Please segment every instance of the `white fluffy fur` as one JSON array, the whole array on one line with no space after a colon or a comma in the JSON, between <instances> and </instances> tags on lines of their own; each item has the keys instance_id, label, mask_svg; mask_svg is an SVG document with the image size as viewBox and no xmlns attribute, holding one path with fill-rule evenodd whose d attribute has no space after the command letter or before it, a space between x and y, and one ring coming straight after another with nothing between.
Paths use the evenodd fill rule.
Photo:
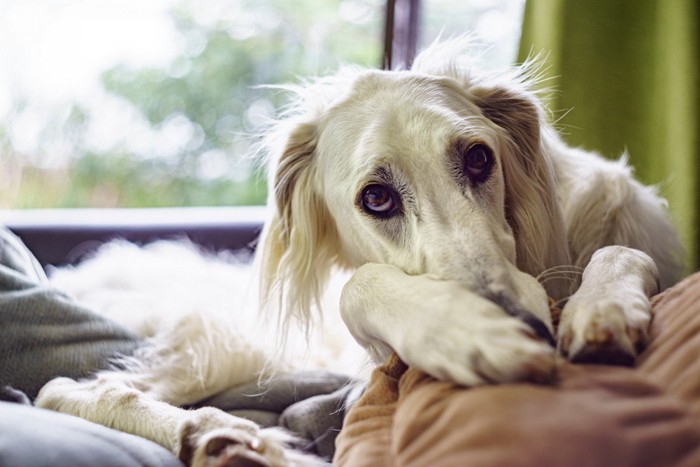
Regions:
<instances>
[{"instance_id":1,"label":"white fluffy fur","mask_svg":"<svg viewBox=\"0 0 700 467\"><path fill-rule=\"evenodd\" d=\"M678 278L680 246L661 199L650 189L634 181L624 159L614 162L564 144L547 121L542 105L530 86L527 66L498 74L479 74L463 53L463 40L436 44L419 56L411 70L395 72L349 69L296 89L298 99L268 137L272 217L265 227L256 262L261 272L261 307L279 313L284 339L294 341L307 335L291 336L295 319L306 325L319 323L315 316L333 273L341 268L353 274L337 301L345 323L355 339L378 361L394 350L404 361L437 377L467 385L549 378L555 367L554 349L539 339L519 317L541 325L538 334L554 333L546 296L564 301L578 288L565 307L557 339L559 352L572 359L633 358L645 340L649 318L649 296ZM55 284L72 291L95 308L150 338L152 344L130 361L125 371L101 373L94 382L53 381L42 390L37 403L154 439L194 465L202 465L212 436L231 440L231 446L248 446L272 466L302 461L277 438L245 421L214 412L185 412L155 400L178 405L197 401L230 385L294 366L277 360L268 365L270 354L254 332L255 294L248 294L248 306L239 303L242 280L217 261L200 262L202 257L161 245L145 251L121 245L111 258L108 253L77 271L54 276ZM403 210L391 219L375 219L359 207L359 194L368 183L376 183L379 170L401 185ZM449 149L455 140L489 146L497 162L491 176L479 186L458 180L452 168L461 162ZM338 313L326 313L321 329L334 337L317 340L308 361L314 364L335 343L330 363L354 360L343 353L350 345L337 324ZM157 263L151 271L143 261L151 253L180 265L180 270ZM153 423L143 423L142 409L155 418ZM253 449L259 439L266 448Z\"/></svg>"},{"instance_id":2,"label":"white fluffy fur","mask_svg":"<svg viewBox=\"0 0 700 467\"><path fill-rule=\"evenodd\" d=\"M269 322L260 322L251 266L233 258L211 256L184 242L158 242L142 247L117 240L101 247L97 254L77 267L55 270L51 276L52 285L69 293L81 303L120 323L147 340L135 355L119 360L120 370L99 372L95 379L82 381L59 378L43 387L36 401L37 406L72 414L101 424L148 438L170 449L189 465L202 466L231 457L252 456L256 461L274 466L289 465L316 465L319 460L286 447L294 438L276 429L259 429L252 423L211 408L189 411L177 408L193 404L236 385L270 377L281 372L315 367L355 375L364 371L362 352L338 317L330 315L319 332L311 334L290 326L286 352L276 351L278 341ZM212 457L206 455L208 445L223 440L232 446ZM330 293L327 300L337 303L339 295ZM248 445L258 445L251 454Z\"/></svg>"}]
</instances>

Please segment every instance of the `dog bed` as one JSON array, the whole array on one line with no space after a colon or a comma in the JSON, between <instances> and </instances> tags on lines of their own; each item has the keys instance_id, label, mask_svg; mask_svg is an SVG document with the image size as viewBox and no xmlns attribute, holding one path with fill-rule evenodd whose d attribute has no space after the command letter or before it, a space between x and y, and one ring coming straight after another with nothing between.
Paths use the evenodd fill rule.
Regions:
<instances>
[{"instance_id":1,"label":"dog bed","mask_svg":"<svg viewBox=\"0 0 700 467\"><path fill-rule=\"evenodd\" d=\"M700 276L699 272L653 299L654 315L651 332L651 342L634 369L604 366L560 364L558 382L554 385L517 384L466 389L437 381L417 370L407 367L395 356L374 371L366 393L349 412L337 441L334 465L341 466L544 466L700 466Z\"/></svg>"},{"instance_id":2,"label":"dog bed","mask_svg":"<svg viewBox=\"0 0 700 467\"><path fill-rule=\"evenodd\" d=\"M311 450L330 457L335 447L334 464L341 466L558 465L575 466L592 465L700 465L700 279L697 274L655 298L651 344L635 369L561 364L559 384L552 386L521 384L465 389L436 381L393 358L374 372L367 391L345 418L343 433L333 442L343 416L342 403L354 385L346 377L324 373L287 374L271 387L246 386L233 388L203 403L253 419L265 425L284 425L311 441ZM10 385L33 396L40 386L56 375L79 377L106 366L113 355L129 352L141 342L134 335L80 307L46 284L43 272L17 238L0 228L0 386ZM30 466L171 466L182 465L175 456L151 442L73 417L15 403L0 402L0 466ZM21 393L0 390L0 399L21 399Z\"/></svg>"},{"instance_id":3,"label":"dog bed","mask_svg":"<svg viewBox=\"0 0 700 467\"><path fill-rule=\"evenodd\" d=\"M44 383L57 376L77 378L88 377L96 371L107 368L115 357L129 354L144 342L125 329L81 306L49 284L39 264L18 238L0 226L0 467L11 466L131 467L135 466L166 467L183 465L172 453L149 441L74 417L28 406ZM332 458L335 438L344 417L343 403L353 384L347 376L318 371L284 375L262 386L254 383L233 387L197 405L208 405L251 419L263 426L284 426L308 441L308 450L326 458Z\"/></svg>"}]
</instances>

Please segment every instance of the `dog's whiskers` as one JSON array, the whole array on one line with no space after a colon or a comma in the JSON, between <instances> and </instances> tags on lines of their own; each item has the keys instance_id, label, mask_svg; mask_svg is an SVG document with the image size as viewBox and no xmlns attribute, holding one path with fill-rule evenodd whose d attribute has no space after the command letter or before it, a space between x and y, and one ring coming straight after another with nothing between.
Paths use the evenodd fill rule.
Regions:
<instances>
[{"instance_id":1,"label":"dog's whiskers","mask_svg":"<svg viewBox=\"0 0 700 467\"><path fill-rule=\"evenodd\" d=\"M563 283L568 284L567 289L577 286L580 283L583 272L583 268L572 265L563 265L550 268L536 276L536 280L544 287L548 287L548 283L555 281L563 281ZM570 294L566 294L568 295L556 302L557 307L559 307L568 300Z\"/></svg>"},{"instance_id":2,"label":"dog's whiskers","mask_svg":"<svg viewBox=\"0 0 700 467\"><path fill-rule=\"evenodd\" d=\"M583 267L572 265L561 265L557 266L554 266L543 271L540 275L546 274L551 272L560 271L572 271L582 273L584 269Z\"/></svg>"},{"instance_id":3,"label":"dog's whiskers","mask_svg":"<svg viewBox=\"0 0 700 467\"><path fill-rule=\"evenodd\" d=\"M541 284L554 280L567 280L572 281L580 279L583 272L583 268L565 265L563 266L556 266L546 270L539 274L536 278Z\"/></svg>"},{"instance_id":4,"label":"dog's whiskers","mask_svg":"<svg viewBox=\"0 0 700 467\"><path fill-rule=\"evenodd\" d=\"M556 301L555 302L555 306L560 309L567 303L569 299L573 294L571 294Z\"/></svg>"},{"instance_id":5,"label":"dog's whiskers","mask_svg":"<svg viewBox=\"0 0 700 467\"><path fill-rule=\"evenodd\" d=\"M581 277L582 273L575 271L563 271L559 272L554 272L543 275L538 276L537 279L540 283L556 279L562 279L575 280Z\"/></svg>"}]
</instances>

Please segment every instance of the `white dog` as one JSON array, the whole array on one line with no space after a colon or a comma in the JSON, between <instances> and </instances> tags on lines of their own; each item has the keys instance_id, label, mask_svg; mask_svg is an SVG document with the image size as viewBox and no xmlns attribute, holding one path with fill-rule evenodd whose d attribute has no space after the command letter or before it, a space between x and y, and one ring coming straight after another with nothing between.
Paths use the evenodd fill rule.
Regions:
<instances>
[{"instance_id":1,"label":"white dog","mask_svg":"<svg viewBox=\"0 0 700 467\"><path fill-rule=\"evenodd\" d=\"M528 66L497 74L477 74L459 53L460 40L433 45L419 56L410 70L394 72L348 69L298 90L299 99L269 136L272 219L267 223L258 254L264 308L279 310L284 331L297 318L309 324L335 267L354 271L339 300L342 317L352 335L379 362L394 350L405 362L439 378L469 386L525 380L549 380L555 369L557 352L574 361L631 364L646 339L650 315L649 296L674 282L679 274L680 245L663 203L654 190L635 182L624 160L611 162L584 151L567 147L552 129L528 79ZM104 372L94 381L55 380L43 387L36 404L83 417L155 440L194 465L244 458L271 465L309 461L284 447L284 436L210 408L188 411L172 407L201 399L235 383L258 377L265 357L244 352L250 339L207 323L220 331L214 338L196 327L157 333L153 351L137 357L140 361L123 371ZM180 369L159 363L168 349L182 348L185 341L199 342L195 356L176 355L173 359L203 362L199 384L182 388ZM556 337L549 313L548 297L566 303ZM200 312L194 320L207 321Z\"/></svg>"}]
</instances>

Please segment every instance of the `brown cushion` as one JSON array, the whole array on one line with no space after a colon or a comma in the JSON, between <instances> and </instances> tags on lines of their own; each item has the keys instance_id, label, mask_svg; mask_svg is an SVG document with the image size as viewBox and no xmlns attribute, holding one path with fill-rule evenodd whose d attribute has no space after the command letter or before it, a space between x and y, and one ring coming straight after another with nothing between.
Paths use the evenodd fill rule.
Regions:
<instances>
[{"instance_id":1,"label":"brown cushion","mask_svg":"<svg viewBox=\"0 0 700 467\"><path fill-rule=\"evenodd\" d=\"M338 440L334 464L340 466L480 466L653 466L700 465L700 305L700 274L696 274L653 299L655 314L651 331L652 341L634 369L607 366L575 365L562 361L559 369L560 379L557 385L514 384L467 389L437 381L421 372L407 367L395 355L374 372L367 392L350 411Z\"/></svg>"}]
</instances>

